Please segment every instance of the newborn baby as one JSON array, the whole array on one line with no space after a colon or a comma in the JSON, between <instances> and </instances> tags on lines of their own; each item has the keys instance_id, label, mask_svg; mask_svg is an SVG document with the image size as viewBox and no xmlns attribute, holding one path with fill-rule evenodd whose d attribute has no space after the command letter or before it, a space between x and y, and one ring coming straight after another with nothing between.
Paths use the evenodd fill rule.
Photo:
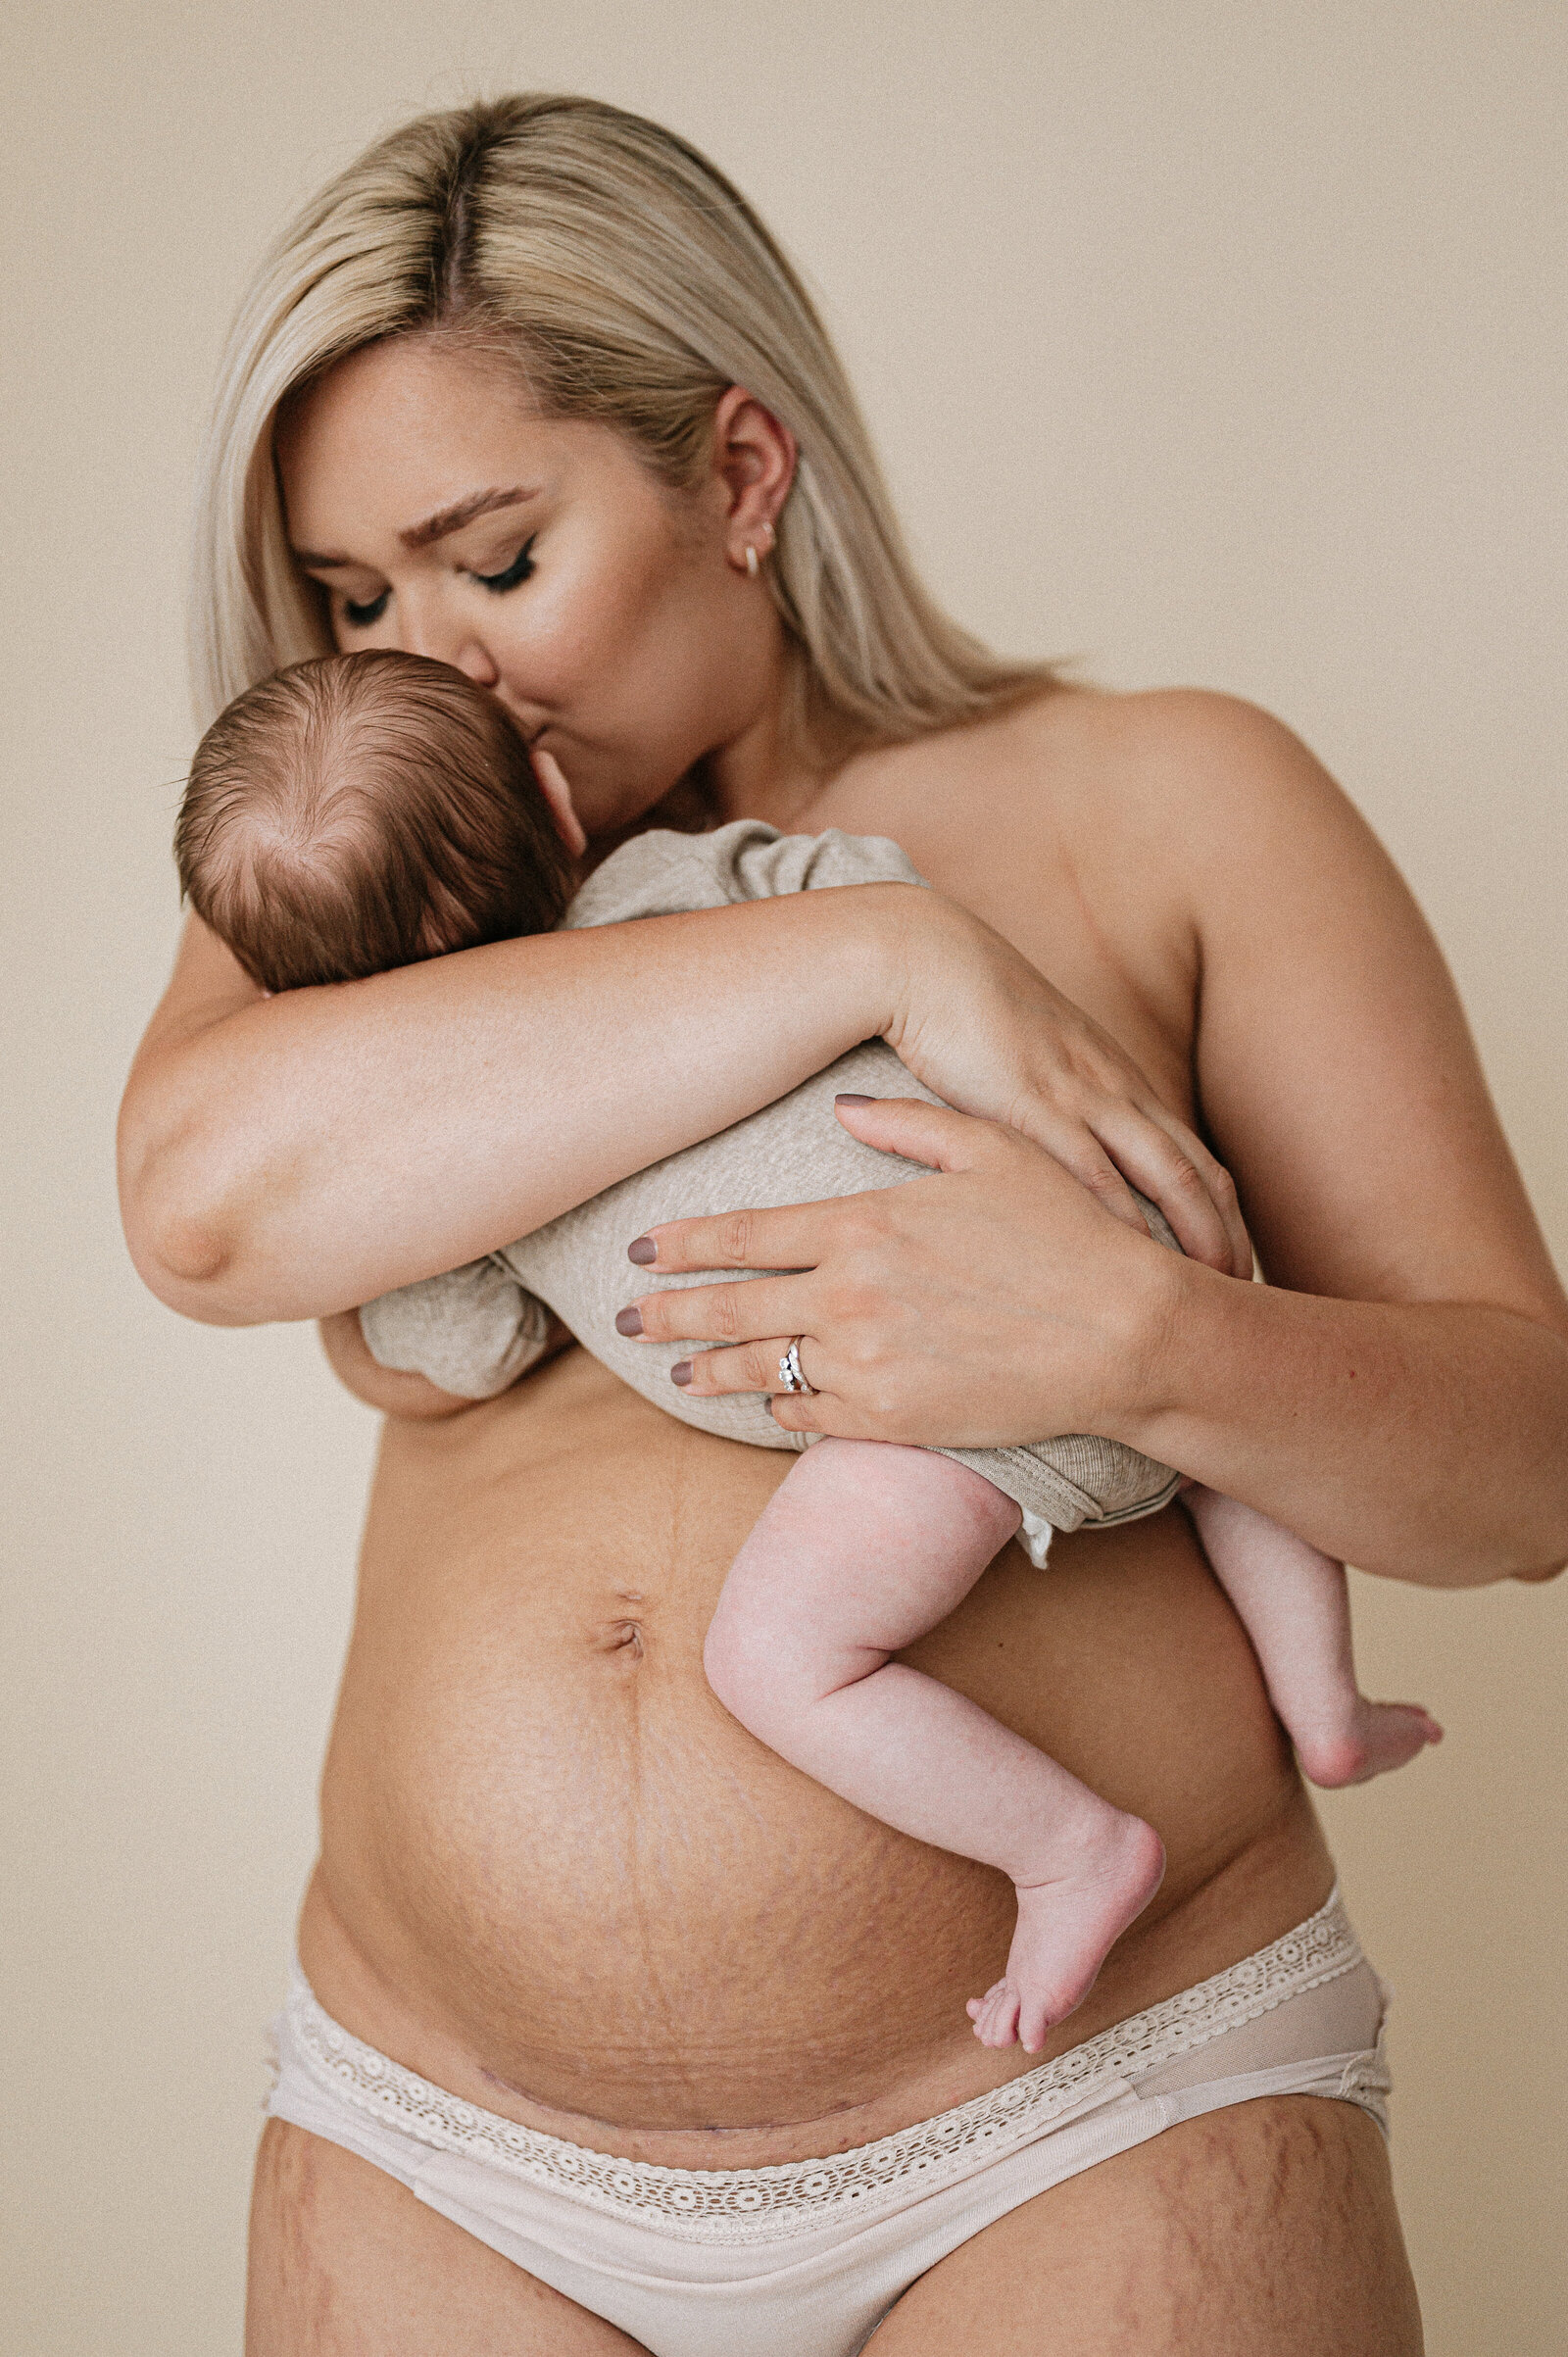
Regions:
<instances>
[{"instance_id":1,"label":"newborn baby","mask_svg":"<svg viewBox=\"0 0 1568 2357\"><path fill-rule=\"evenodd\" d=\"M1001 1868L1015 1884L1019 1913L1004 1979L968 2008L983 2042L1034 2050L1090 1990L1106 1951L1156 1891L1164 1860L1158 1837L959 1694L891 1658L950 1613L1010 1538L1043 1564L1052 1532L1153 1514L1183 1488L1180 1475L1118 1443L1083 1434L997 1449L932 1449L794 1435L776 1425L763 1394L694 1399L668 1380L686 1346L641 1343L625 1301L627 1241L673 1217L849 1195L921 1177L920 1167L863 1147L833 1116L835 1094L928 1096L882 1042L870 1042L750 1119L638 1173L485 1259L384 1295L359 1312L371 1356L469 1400L498 1395L547 1349L549 1306L603 1362L668 1412L724 1437L804 1452L758 1520L729 1572L704 1649L712 1690L755 1736L855 1804L913 1837ZM526 932L597 925L823 887L919 879L894 843L842 836L789 837L746 819L700 836L651 830L624 843L581 885L521 739L492 696L444 664L384 651L308 661L254 687L220 716L198 749L175 833L181 882L194 908L268 992L345 981ZM1310 1778L1340 1785L1402 1764L1442 1732L1420 1708L1367 1702L1354 1684L1345 1570L1253 1509L1188 1485L1185 1503L1256 1649L1272 1698ZM1175 1244L1154 1205L1142 1203L1152 1234ZM780 1365L780 1390L805 1380L793 1357Z\"/></svg>"}]
</instances>

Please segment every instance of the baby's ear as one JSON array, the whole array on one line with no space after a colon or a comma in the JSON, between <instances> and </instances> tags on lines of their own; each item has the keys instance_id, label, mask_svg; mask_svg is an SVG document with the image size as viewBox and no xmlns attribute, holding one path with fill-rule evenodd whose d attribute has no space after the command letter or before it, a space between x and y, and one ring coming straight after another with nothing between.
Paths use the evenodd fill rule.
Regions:
<instances>
[{"instance_id":1,"label":"baby's ear","mask_svg":"<svg viewBox=\"0 0 1568 2357\"><path fill-rule=\"evenodd\" d=\"M569 853L575 858L581 858L587 849L586 835L576 814L568 784L551 753L545 749L530 750L530 760L535 777L549 806L557 827Z\"/></svg>"}]
</instances>

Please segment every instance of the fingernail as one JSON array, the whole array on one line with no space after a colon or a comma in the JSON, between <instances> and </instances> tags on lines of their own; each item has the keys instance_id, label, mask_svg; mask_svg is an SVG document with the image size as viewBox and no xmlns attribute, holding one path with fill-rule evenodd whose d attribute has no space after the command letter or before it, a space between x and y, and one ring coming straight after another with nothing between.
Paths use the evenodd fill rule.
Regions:
<instances>
[{"instance_id":1,"label":"fingernail","mask_svg":"<svg viewBox=\"0 0 1568 2357\"><path fill-rule=\"evenodd\" d=\"M876 1101L871 1096L858 1093L841 1093L835 1096L835 1105L863 1105Z\"/></svg>"},{"instance_id":2,"label":"fingernail","mask_svg":"<svg viewBox=\"0 0 1568 2357\"><path fill-rule=\"evenodd\" d=\"M683 1388L690 1384L693 1372L692 1361L684 1360L675 1364L670 1371L670 1379L676 1385Z\"/></svg>"},{"instance_id":3,"label":"fingernail","mask_svg":"<svg viewBox=\"0 0 1568 2357\"><path fill-rule=\"evenodd\" d=\"M641 1313L635 1306L629 1306L616 1313L614 1322L616 1332L623 1337L633 1338L643 1334L643 1321Z\"/></svg>"},{"instance_id":4,"label":"fingernail","mask_svg":"<svg viewBox=\"0 0 1568 2357\"><path fill-rule=\"evenodd\" d=\"M639 1265L651 1265L657 1260L657 1245L651 1237L643 1236L633 1242L627 1249L627 1255L630 1261Z\"/></svg>"}]
</instances>

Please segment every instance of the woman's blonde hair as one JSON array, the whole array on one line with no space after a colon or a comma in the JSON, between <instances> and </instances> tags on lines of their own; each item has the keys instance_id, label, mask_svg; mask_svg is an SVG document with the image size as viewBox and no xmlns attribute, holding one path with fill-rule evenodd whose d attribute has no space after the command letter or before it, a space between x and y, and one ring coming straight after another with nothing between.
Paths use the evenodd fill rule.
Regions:
<instances>
[{"instance_id":1,"label":"woman's blonde hair","mask_svg":"<svg viewBox=\"0 0 1568 2357\"><path fill-rule=\"evenodd\" d=\"M370 147L305 209L261 268L228 340L200 470L191 625L193 683L203 725L230 699L278 666L330 650L323 599L290 559L272 451L279 407L349 353L400 333L448 332L510 348L544 415L598 420L625 435L660 479L676 490L695 483L709 458L714 408L727 386L741 384L798 437L800 460L767 576L787 630L800 649L798 722L822 747L902 739L985 715L1050 683L1046 665L1001 663L935 607L916 576L844 369L801 281L746 200L688 143L647 120L579 96L519 95L418 118Z\"/></svg>"}]
</instances>

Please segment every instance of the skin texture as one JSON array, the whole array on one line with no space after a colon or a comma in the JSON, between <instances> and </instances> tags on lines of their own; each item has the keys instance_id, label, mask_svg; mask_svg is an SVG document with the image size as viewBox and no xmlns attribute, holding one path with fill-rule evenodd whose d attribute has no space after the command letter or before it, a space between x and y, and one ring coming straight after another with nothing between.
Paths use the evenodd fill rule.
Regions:
<instances>
[{"instance_id":1,"label":"skin texture","mask_svg":"<svg viewBox=\"0 0 1568 2357\"><path fill-rule=\"evenodd\" d=\"M1149 2351L1215 2351L1222 2357L1404 2357L1421 2349L1420 2315L1390 2191L1388 2158L1375 2126L1348 2106L1275 2098L1183 2125L1023 2205L943 2261L912 2287L867 2344L876 2357L948 2357L956 2349L983 2348L989 2357L1146 2357ZM316 2357L416 2357L445 2344L473 2357L631 2357L644 2346L488 2251L355 2155L276 2122L263 2134L252 2230L265 2263L258 2267L247 2357L306 2349Z\"/></svg>"},{"instance_id":2,"label":"skin texture","mask_svg":"<svg viewBox=\"0 0 1568 2357\"><path fill-rule=\"evenodd\" d=\"M1494 1126L1446 976L1396 878L1311 758L1266 717L1213 698L1054 695L1004 720L809 773L782 738L777 616L743 549L788 491L789 440L738 394L721 410L710 481L678 512L619 451L531 419L473 363L405 346L345 363L294 421L282 467L296 539L329 556L339 639L432 653L487 680L557 758L596 842L639 820L698 755L718 813L894 834L956 908L885 888L631 927L645 939L525 942L264 1007L212 940L195 934L127 1093L122 1168L132 1249L163 1298L218 1321L322 1314L497 1245L624 1172L627 1133L656 1154L709 1132L874 1031L979 1123L938 1113L923 1135L942 1176L819 1214L789 1317L822 1399L788 1405L883 1438L1004 1439L1045 1428L1109 1430L1288 1522L1323 1547L1410 1579L1535 1573L1567 1553L1564 1305ZM751 2166L850 2147L967 2098L1028 2062L975 2046L961 2005L1004 1962L1012 1895L1001 1876L887 1831L769 1755L721 1711L700 1658L723 1574L785 1465L672 1423L570 1350L495 1403L389 1421L367 1530L359 1611L323 1785L323 1852L301 1924L301 1956L324 2005L357 2034L473 2102L602 2149L681 2166ZM1007 1548L952 1617L906 1655L1157 1830L1167 1878L1050 2053L1259 1947L1322 1902L1332 1871L1239 1626L1177 1511L1059 1547L1047 1579ZM1420 2337L1376 2131L1350 2108L1297 2098L1213 2115L1039 2198L935 2268L880 2331L878 2349L1411 2352ZM351 2157L271 2127L257 2186L252 2355L435 2346L562 2351L630 2345L527 2283ZM405 544L399 534L480 485L534 483L560 462L534 580L499 600L476 582L518 539ZM1118 1181L1171 1153L1150 1193L1207 1200L1209 1266L1176 1262L1124 1220ZM1239 1282L1224 1192L1182 1125L1199 1117L1229 1163L1278 1294ZM572 613L612 614L580 675L548 599L553 540L584 555ZM888 1145L907 1114L855 1115Z\"/></svg>"},{"instance_id":3,"label":"skin texture","mask_svg":"<svg viewBox=\"0 0 1568 2357\"><path fill-rule=\"evenodd\" d=\"M946 1686L895 1658L948 1617L1019 1527L1019 1507L979 1473L936 1452L826 1440L797 1459L738 1552L709 1631L703 1657L710 1686L735 1718L782 1757L884 1823L937 1847L997 1866L1013 1882L1019 1908L1004 1980L965 2006L982 2044L1040 2051L1047 2031L1082 2003L1108 1949L1155 1894L1164 1855L1152 1829L1123 1814Z\"/></svg>"}]
</instances>

